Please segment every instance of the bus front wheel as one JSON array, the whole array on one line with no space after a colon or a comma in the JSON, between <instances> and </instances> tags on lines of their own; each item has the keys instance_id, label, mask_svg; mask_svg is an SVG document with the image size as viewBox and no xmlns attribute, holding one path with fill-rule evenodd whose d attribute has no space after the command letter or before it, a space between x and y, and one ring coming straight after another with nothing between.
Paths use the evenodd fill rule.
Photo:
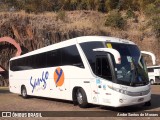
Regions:
<instances>
[{"instance_id":1,"label":"bus front wheel","mask_svg":"<svg viewBox=\"0 0 160 120\"><path fill-rule=\"evenodd\" d=\"M26 87L24 86L22 86L21 90L21 94L23 98L27 98L28 97Z\"/></svg>"},{"instance_id":2,"label":"bus front wheel","mask_svg":"<svg viewBox=\"0 0 160 120\"><path fill-rule=\"evenodd\" d=\"M83 88L78 88L76 94L77 102L79 106L79 107L84 108L86 108L88 104L87 99L87 97L85 91L84 92Z\"/></svg>"}]
</instances>

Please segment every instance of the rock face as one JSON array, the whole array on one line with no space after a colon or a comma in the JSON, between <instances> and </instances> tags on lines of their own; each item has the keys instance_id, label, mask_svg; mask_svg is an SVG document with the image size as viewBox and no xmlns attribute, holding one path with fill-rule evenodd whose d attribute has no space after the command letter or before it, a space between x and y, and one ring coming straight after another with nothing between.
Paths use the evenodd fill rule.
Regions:
<instances>
[{"instance_id":1,"label":"rock face","mask_svg":"<svg viewBox=\"0 0 160 120\"><path fill-rule=\"evenodd\" d=\"M0 37L8 36L16 40L16 42L20 44L21 48L22 48L23 54L30 51L52 44L72 38L80 36L93 35L113 36L116 37L123 38L131 40L137 44L141 50L144 50L152 52L156 55L158 65L160 62L160 57L159 53L160 49L160 43L153 33L150 28L144 28L144 26L147 26L147 22L145 22L145 16L140 16L137 12L137 21L131 19L127 20L127 28L124 30L114 29L109 27L105 27L104 25L107 14L105 14L93 11L73 11L67 12L63 11L63 13L53 13L33 14L28 14L22 11L23 12L0 12ZM16 52L16 48L8 43L0 43L0 63L4 68L8 70L9 59L14 56ZM150 64L151 60L147 58L147 63Z\"/></svg>"},{"instance_id":2,"label":"rock face","mask_svg":"<svg viewBox=\"0 0 160 120\"><path fill-rule=\"evenodd\" d=\"M95 24L91 22L96 21L97 17L102 17L104 16L95 12L85 12L81 11L83 12L69 12L62 16L55 13L49 13L36 15L34 14L28 14L24 12L14 13L0 13L0 36L8 36L16 40L16 42L20 44L23 52L30 51L52 44L68 39L80 36L87 35L106 35L93 26L91 25ZM7 43L0 43L0 53L1 59L0 64L4 66L7 70L8 68L8 62L11 57L15 54L16 50L13 46ZM89 19L87 19L87 15L92 14L92 17ZM77 17L73 16L75 15L79 15ZM95 14L96 16L93 15Z\"/></svg>"}]
</instances>

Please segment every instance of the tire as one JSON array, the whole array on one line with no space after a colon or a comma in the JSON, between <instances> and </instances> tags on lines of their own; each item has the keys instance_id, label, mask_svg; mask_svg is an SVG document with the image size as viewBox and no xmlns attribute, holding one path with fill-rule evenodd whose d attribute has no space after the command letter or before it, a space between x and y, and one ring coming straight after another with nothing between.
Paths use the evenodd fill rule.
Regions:
<instances>
[{"instance_id":1,"label":"tire","mask_svg":"<svg viewBox=\"0 0 160 120\"><path fill-rule=\"evenodd\" d=\"M86 108L88 105L87 99L85 91L81 88L78 88L76 92L76 96L77 102L79 106L79 107L84 108Z\"/></svg>"},{"instance_id":2,"label":"tire","mask_svg":"<svg viewBox=\"0 0 160 120\"><path fill-rule=\"evenodd\" d=\"M151 106L151 101L147 101L149 102L145 102L144 106Z\"/></svg>"},{"instance_id":3,"label":"tire","mask_svg":"<svg viewBox=\"0 0 160 120\"><path fill-rule=\"evenodd\" d=\"M150 80L151 85L155 84L154 83L154 81L152 80Z\"/></svg>"},{"instance_id":4,"label":"tire","mask_svg":"<svg viewBox=\"0 0 160 120\"><path fill-rule=\"evenodd\" d=\"M21 91L21 96L26 99L28 97L26 87L24 86L22 86Z\"/></svg>"}]
</instances>

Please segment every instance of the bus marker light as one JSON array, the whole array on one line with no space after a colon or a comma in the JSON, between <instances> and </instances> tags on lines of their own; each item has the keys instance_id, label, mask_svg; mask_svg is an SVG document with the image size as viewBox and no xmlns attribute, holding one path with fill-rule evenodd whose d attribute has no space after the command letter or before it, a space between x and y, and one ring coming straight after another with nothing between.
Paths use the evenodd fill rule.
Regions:
<instances>
[{"instance_id":1,"label":"bus marker light","mask_svg":"<svg viewBox=\"0 0 160 120\"><path fill-rule=\"evenodd\" d=\"M95 91L95 90L93 91L95 94L99 94L100 93Z\"/></svg>"},{"instance_id":2,"label":"bus marker light","mask_svg":"<svg viewBox=\"0 0 160 120\"><path fill-rule=\"evenodd\" d=\"M111 93L106 93L106 95L111 95Z\"/></svg>"},{"instance_id":3,"label":"bus marker light","mask_svg":"<svg viewBox=\"0 0 160 120\"><path fill-rule=\"evenodd\" d=\"M122 103L123 103L123 99L119 99L119 102Z\"/></svg>"}]
</instances>

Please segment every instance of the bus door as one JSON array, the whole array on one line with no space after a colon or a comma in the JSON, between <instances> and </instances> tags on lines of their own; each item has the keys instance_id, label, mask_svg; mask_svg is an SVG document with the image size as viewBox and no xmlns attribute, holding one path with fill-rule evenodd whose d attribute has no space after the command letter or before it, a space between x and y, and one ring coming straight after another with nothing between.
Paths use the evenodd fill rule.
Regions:
<instances>
[{"instance_id":1,"label":"bus door","mask_svg":"<svg viewBox=\"0 0 160 120\"><path fill-rule=\"evenodd\" d=\"M105 55L100 55L96 56L96 59L95 72L97 76L96 80L97 90L98 91L94 91L96 92L94 93L98 95L98 99L99 103L110 102L110 96L106 94L111 94L107 89L108 84L110 86L112 86L112 77L111 66L109 60L110 62L109 58L112 57L108 54ZM108 97L109 96L108 100L107 98L106 100L106 96Z\"/></svg>"}]
</instances>

